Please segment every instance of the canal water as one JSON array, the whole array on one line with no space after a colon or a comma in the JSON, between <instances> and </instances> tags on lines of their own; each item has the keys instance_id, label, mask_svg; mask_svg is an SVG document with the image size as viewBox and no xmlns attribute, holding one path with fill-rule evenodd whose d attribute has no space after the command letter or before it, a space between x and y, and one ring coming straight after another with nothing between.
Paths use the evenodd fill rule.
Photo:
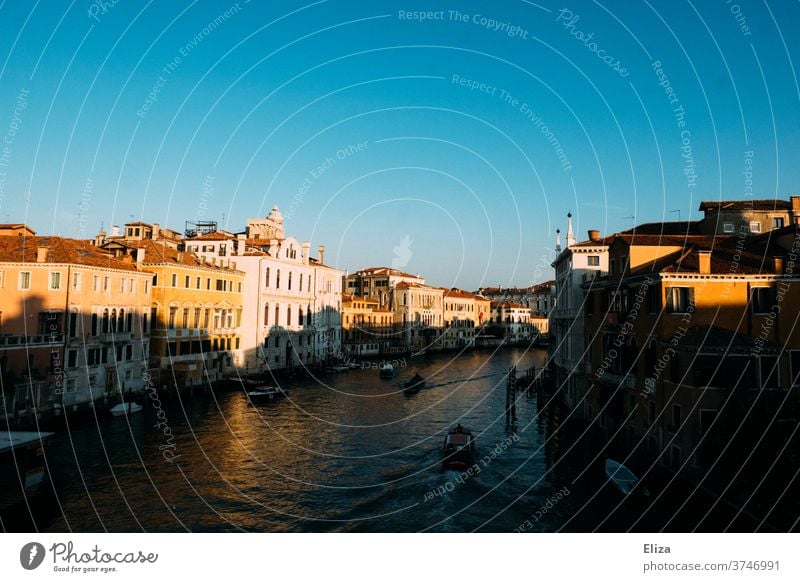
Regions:
<instances>
[{"instance_id":1,"label":"canal water","mask_svg":"<svg viewBox=\"0 0 800 582\"><path fill-rule=\"evenodd\" d=\"M374 367L286 383L288 398L254 406L242 392L207 393L184 401L146 402L144 411L129 418L104 416L79 423L55 436L45 454L52 474L52 489L27 509L3 520L2 529L87 532L168 531L373 532L563 531L692 529L697 525L680 520L671 501L661 508L629 507L604 488L598 463L555 462L543 414L539 414L535 395L519 395L516 429L505 426L506 373L515 364L521 371L544 364L547 354L541 350L507 349L436 355L404 361L393 380L380 379ZM477 469L468 474L441 471L441 450L446 430L460 423L477 435ZM417 373L426 378L427 387L415 395L404 395L401 384Z\"/></svg>"}]
</instances>

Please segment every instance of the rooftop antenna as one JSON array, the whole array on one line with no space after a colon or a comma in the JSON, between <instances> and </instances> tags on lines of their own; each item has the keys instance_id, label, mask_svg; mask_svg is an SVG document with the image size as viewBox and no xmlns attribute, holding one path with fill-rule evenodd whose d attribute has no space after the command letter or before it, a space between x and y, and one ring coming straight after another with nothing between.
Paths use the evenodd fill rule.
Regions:
<instances>
[{"instance_id":1,"label":"rooftop antenna","mask_svg":"<svg viewBox=\"0 0 800 582\"><path fill-rule=\"evenodd\" d=\"M668 213L678 213L678 220L680 223L681 219L681 210L679 209L674 210L668 211Z\"/></svg>"}]
</instances>

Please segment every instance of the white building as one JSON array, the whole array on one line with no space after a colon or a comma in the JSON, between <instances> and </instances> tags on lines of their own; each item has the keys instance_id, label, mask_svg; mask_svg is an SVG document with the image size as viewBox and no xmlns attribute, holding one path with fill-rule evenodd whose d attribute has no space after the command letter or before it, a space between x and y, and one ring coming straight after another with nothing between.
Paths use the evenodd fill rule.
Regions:
<instances>
[{"instance_id":1,"label":"white building","mask_svg":"<svg viewBox=\"0 0 800 582\"><path fill-rule=\"evenodd\" d=\"M341 288L342 272L324 264L324 246L318 246L319 258L310 257L310 242L299 243L294 237L285 237L283 219L277 207L273 207L266 219L248 219L246 232L241 234L211 233L186 240L187 249L201 256L210 256L219 261L227 261L230 266L245 273L242 337L245 373L260 371L314 366L341 352Z\"/></svg>"},{"instance_id":2,"label":"white building","mask_svg":"<svg viewBox=\"0 0 800 582\"><path fill-rule=\"evenodd\" d=\"M583 283L606 274L608 270L608 247L611 237L600 238L597 230L589 230L589 240L579 243L575 242L572 226L572 216L568 213L568 227L565 247L562 251L559 238L556 244L557 257L552 264L555 270L556 303L550 312L551 361L555 384L565 404L573 410L584 397L586 371L583 363L585 354L584 335L584 309L586 293L582 288ZM577 414L582 416L582 409L578 409Z\"/></svg>"}]
</instances>

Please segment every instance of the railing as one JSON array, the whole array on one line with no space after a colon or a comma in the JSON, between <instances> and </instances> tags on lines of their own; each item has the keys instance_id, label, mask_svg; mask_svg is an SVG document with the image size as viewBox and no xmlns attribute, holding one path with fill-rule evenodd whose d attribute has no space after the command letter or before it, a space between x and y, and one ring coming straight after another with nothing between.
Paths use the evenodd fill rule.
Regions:
<instances>
[{"instance_id":1,"label":"railing","mask_svg":"<svg viewBox=\"0 0 800 582\"><path fill-rule=\"evenodd\" d=\"M0 336L0 346L12 347L17 346L45 345L60 344L64 342L64 333L59 334L53 334L29 336L19 335L8 335Z\"/></svg>"},{"instance_id":2,"label":"railing","mask_svg":"<svg viewBox=\"0 0 800 582\"><path fill-rule=\"evenodd\" d=\"M132 332L106 332L100 334L100 341L103 343L120 343L130 341L132 338Z\"/></svg>"}]
</instances>

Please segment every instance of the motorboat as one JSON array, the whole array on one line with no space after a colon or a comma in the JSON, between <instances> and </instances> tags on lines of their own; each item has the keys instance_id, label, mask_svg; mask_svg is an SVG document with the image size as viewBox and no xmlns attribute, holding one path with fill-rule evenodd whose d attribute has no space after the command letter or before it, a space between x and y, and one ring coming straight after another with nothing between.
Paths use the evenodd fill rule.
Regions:
<instances>
[{"instance_id":1,"label":"motorboat","mask_svg":"<svg viewBox=\"0 0 800 582\"><path fill-rule=\"evenodd\" d=\"M624 495L637 495L649 496L649 491L644 487L640 485L640 479L634 475L634 473L623 464L611 459L607 459L605 463L605 473L609 483L618 491Z\"/></svg>"},{"instance_id":2,"label":"motorboat","mask_svg":"<svg viewBox=\"0 0 800 582\"><path fill-rule=\"evenodd\" d=\"M49 478L44 453L45 446L54 433L50 432L20 431L0 431L0 512L20 503L42 491Z\"/></svg>"},{"instance_id":3,"label":"motorboat","mask_svg":"<svg viewBox=\"0 0 800 582\"><path fill-rule=\"evenodd\" d=\"M131 415L143 411L143 406L132 401L128 401L117 404L110 409L110 413L114 416L118 417L120 416Z\"/></svg>"},{"instance_id":4,"label":"motorboat","mask_svg":"<svg viewBox=\"0 0 800 582\"><path fill-rule=\"evenodd\" d=\"M470 468L474 464L475 444L475 439L474 435L459 424L457 427L449 430L444 442L443 453L442 469L447 470L464 471Z\"/></svg>"},{"instance_id":5,"label":"motorboat","mask_svg":"<svg viewBox=\"0 0 800 582\"><path fill-rule=\"evenodd\" d=\"M394 377L395 373L395 368L389 363L380 363L379 370L379 377L384 378L390 378Z\"/></svg>"},{"instance_id":6,"label":"motorboat","mask_svg":"<svg viewBox=\"0 0 800 582\"><path fill-rule=\"evenodd\" d=\"M288 393L288 391L278 386L273 386L263 385L254 388L246 392L247 396L252 400L256 399L259 400L273 400L279 397L284 396Z\"/></svg>"},{"instance_id":7,"label":"motorboat","mask_svg":"<svg viewBox=\"0 0 800 582\"><path fill-rule=\"evenodd\" d=\"M425 387L426 383L425 379L417 372L410 380L404 383L404 393L409 394L413 394L418 392Z\"/></svg>"}]
</instances>

